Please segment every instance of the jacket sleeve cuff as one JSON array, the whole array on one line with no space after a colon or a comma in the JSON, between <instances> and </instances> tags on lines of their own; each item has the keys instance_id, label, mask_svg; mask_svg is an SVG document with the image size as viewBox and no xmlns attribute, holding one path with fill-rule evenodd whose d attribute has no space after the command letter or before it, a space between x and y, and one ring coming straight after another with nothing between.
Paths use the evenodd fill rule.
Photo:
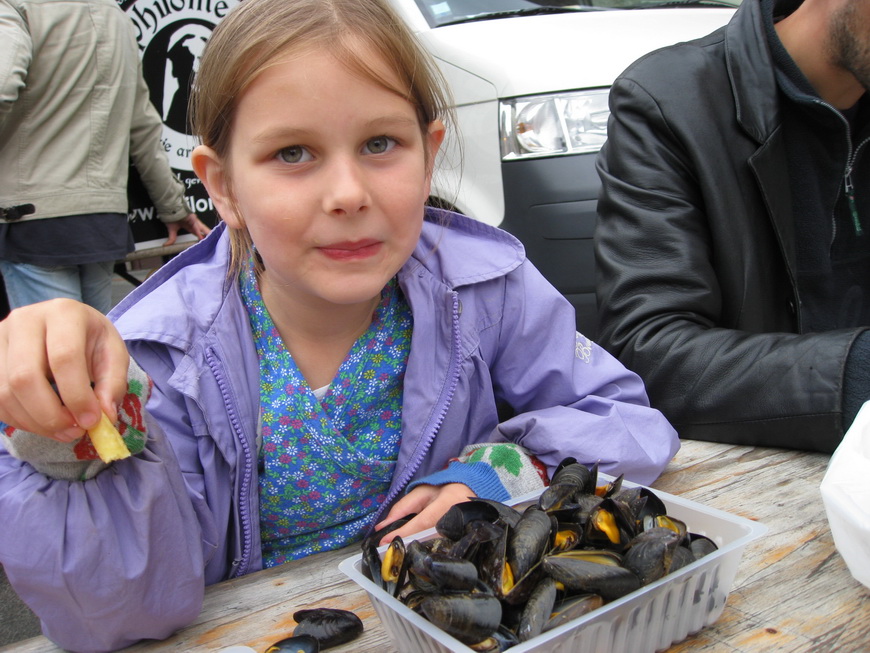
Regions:
<instances>
[{"instance_id":1,"label":"jacket sleeve cuff","mask_svg":"<svg viewBox=\"0 0 870 653\"><path fill-rule=\"evenodd\" d=\"M461 483L466 485L474 492L477 497L500 501L506 501L510 499L510 495L491 466L483 462L467 463L452 461L447 468L434 473L409 485L408 489L424 484L438 486L453 483Z\"/></svg>"}]
</instances>

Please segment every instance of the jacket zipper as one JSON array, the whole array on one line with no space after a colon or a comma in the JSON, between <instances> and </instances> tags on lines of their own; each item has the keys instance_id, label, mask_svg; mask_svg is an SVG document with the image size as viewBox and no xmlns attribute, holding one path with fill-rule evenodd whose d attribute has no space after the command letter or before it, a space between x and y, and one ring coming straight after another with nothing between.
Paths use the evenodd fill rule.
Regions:
<instances>
[{"instance_id":1,"label":"jacket zipper","mask_svg":"<svg viewBox=\"0 0 870 653\"><path fill-rule=\"evenodd\" d=\"M830 104L817 98L815 101L822 106L826 107L835 113L844 124L846 130L848 153L846 166L843 177L845 195L849 209L853 224L855 235L859 236L863 234L863 230L857 208L852 177L853 166L861 149L870 141L870 137L865 139L853 148L852 141L851 127L848 121L842 113ZM836 233L836 222L834 225L834 233Z\"/></svg>"},{"instance_id":2,"label":"jacket zipper","mask_svg":"<svg viewBox=\"0 0 870 653\"><path fill-rule=\"evenodd\" d=\"M426 441L426 446L420 450L414 460L409 463L402 478L384 502L374 523L378 521L385 510L392 503L419 468L432 440L437 433L449 409L458 384L460 364L460 340L459 317L461 310L458 294L454 291L452 295L453 304L452 311L452 346L448 372L448 382L447 391L441 395L443 399L438 407L437 416L431 424Z\"/></svg>"},{"instance_id":3,"label":"jacket zipper","mask_svg":"<svg viewBox=\"0 0 870 653\"><path fill-rule=\"evenodd\" d=\"M845 184L845 192L853 223L856 235L860 236L864 233L859 219L854 192L854 187L851 174L852 172L851 164L846 172L844 186ZM867 142L866 139L862 144Z\"/></svg>"},{"instance_id":4,"label":"jacket zipper","mask_svg":"<svg viewBox=\"0 0 870 653\"><path fill-rule=\"evenodd\" d=\"M250 449L242 431L240 423L233 404L230 400L230 394L222 369L219 357L212 346L206 350L206 360L215 377L220 390L230 423L243 450L244 462L244 472L242 476L238 505L242 544L240 557L232 562L229 578L239 577L246 574L249 570L253 544L251 520L248 509L250 490L250 480L252 476L252 459Z\"/></svg>"}]
</instances>

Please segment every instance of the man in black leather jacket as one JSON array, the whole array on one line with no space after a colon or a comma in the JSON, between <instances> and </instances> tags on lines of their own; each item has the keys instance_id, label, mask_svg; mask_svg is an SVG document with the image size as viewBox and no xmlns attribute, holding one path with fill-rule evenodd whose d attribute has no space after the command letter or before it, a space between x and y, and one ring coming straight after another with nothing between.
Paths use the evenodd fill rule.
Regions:
<instances>
[{"instance_id":1,"label":"man in black leather jacket","mask_svg":"<svg viewBox=\"0 0 870 653\"><path fill-rule=\"evenodd\" d=\"M632 65L612 86L609 138L597 161L602 182L596 243L600 332L597 340L645 379L653 405L662 410L684 438L832 452L870 392L870 230L870 68L870 0L744 0L728 25L707 37L654 52Z\"/></svg>"}]
</instances>

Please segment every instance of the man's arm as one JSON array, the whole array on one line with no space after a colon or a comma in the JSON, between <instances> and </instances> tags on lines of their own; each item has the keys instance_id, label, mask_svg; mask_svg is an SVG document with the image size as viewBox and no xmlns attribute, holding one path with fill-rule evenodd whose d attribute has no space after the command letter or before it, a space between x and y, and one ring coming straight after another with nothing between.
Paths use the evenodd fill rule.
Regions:
<instances>
[{"instance_id":1,"label":"man's arm","mask_svg":"<svg viewBox=\"0 0 870 653\"><path fill-rule=\"evenodd\" d=\"M28 71L32 58L32 43L23 17L8 0L0 0L0 126L18 98L20 89L25 85Z\"/></svg>"},{"instance_id":2,"label":"man's arm","mask_svg":"<svg viewBox=\"0 0 870 653\"><path fill-rule=\"evenodd\" d=\"M636 82L622 79L611 90L612 114L608 140L598 161L602 182L596 248L601 343L645 380L652 405L663 411L684 438L832 451L842 436L842 383L844 366L852 343L860 329L801 335L767 327L753 314L765 300L786 303L787 296L758 291L751 302L745 298L778 272L777 245L749 250L755 234L725 235L730 230L743 230L750 221L737 214L745 210L742 198L758 193L755 181L748 173L741 178L725 164L709 164L727 158L720 148L735 147L733 130L730 144L717 142L713 129L699 137L694 124L689 129L680 115L694 110L695 121L710 119L706 107L682 96L686 107L676 107L677 100L651 96ZM771 230L767 218L757 233Z\"/></svg>"}]
</instances>

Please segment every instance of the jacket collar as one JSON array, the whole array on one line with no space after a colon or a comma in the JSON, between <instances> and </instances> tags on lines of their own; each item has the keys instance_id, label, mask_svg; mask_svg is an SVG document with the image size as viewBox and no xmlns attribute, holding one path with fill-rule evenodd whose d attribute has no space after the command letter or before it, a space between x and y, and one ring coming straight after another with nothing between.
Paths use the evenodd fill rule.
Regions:
<instances>
[{"instance_id":1,"label":"jacket collar","mask_svg":"<svg viewBox=\"0 0 870 653\"><path fill-rule=\"evenodd\" d=\"M780 117L775 67L768 45L764 22L772 17L764 15L766 11L781 14L791 13L803 0L744 0L727 26L725 33L726 59L735 105L737 120L745 131L759 143L765 142L775 130L781 121Z\"/></svg>"},{"instance_id":2,"label":"jacket collar","mask_svg":"<svg viewBox=\"0 0 870 653\"><path fill-rule=\"evenodd\" d=\"M452 289L466 285L490 280L505 275L520 265L526 257L524 247L515 237L504 231L485 224L463 215L428 207L420 240L410 259L403 268L401 273L408 273L422 266Z\"/></svg>"}]
</instances>

